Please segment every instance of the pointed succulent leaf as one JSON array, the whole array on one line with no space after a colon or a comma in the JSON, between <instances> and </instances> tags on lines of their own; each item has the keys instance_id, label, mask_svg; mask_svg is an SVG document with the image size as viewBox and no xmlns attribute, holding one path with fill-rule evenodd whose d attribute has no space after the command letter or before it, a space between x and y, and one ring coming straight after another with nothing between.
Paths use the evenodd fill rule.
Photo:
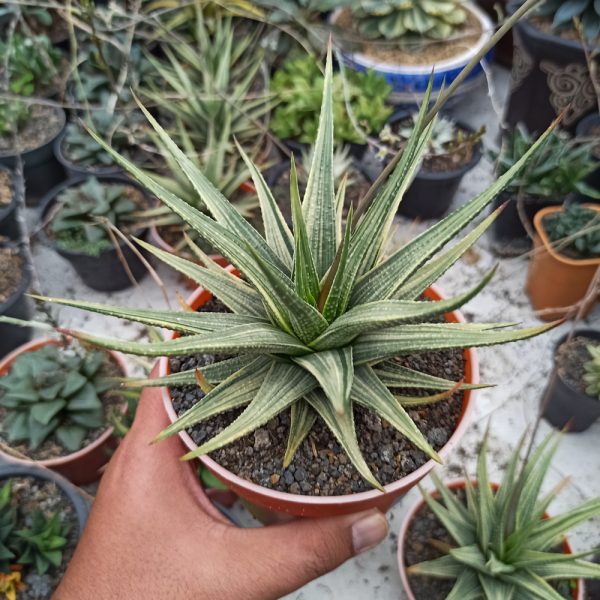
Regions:
<instances>
[{"instance_id":1,"label":"pointed succulent leaf","mask_svg":"<svg viewBox=\"0 0 600 600\"><path fill-rule=\"evenodd\" d=\"M292 405L290 413L290 428L287 446L283 462L284 470L291 464L298 449L309 433L316 420L317 415L308 403L304 400L300 400Z\"/></svg>"}]
</instances>

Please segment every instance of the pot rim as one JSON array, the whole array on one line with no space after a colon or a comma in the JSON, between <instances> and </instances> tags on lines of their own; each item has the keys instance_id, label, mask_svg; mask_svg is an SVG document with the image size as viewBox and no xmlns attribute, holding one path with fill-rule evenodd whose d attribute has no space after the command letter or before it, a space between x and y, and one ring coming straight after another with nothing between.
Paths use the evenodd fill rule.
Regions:
<instances>
[{"instance_id":1,"label":"pot rim","mask_svg":"<svg viewBox=\"0 0 600 600\"><path fill-rule=\"evenodd\" d=\"M414 485L428 473L437 464L432 458L408 475L384 486L385 493L375 489L359 493L335 496L310 496L272 490L242 478L221 466L207 455L198 458L220 478L252 493L278 501L296 505L330 506L349 505L382 497L388 493ZM444 446L437 453L444 459L458 442L469 425L474 409L474 400L476 396L476 389L464 391L462 411L455 429ZM472 383L479 383L479 365L477 355L474 349L468 348L464 350L466 362L470 365ZM194 309L206 302L212 294L200 287L186 301ZM160 387L164 407L171 422L176 420L177 416L173 407L168 387ZM192 451L199 448L186 431L182 431L178 433L185 446ZM167 375L170 371L168 357L160 357L159 362L159 377ZM451 313L456 322L465 322L464 316L458 310ZM439 298L444 297L436 286L432 285L429 289ZM227 270L234 272L235 268L230 265ZM174 336L174 332L169 332L169 340Z\"/></svg>"},{"instance_id":2,"label":"pot rim","mask_svg":"<svg viewBox=\"0 0 600 600\"><path fill-rule=\"evenodd\" d=\"M398 534L398 543L397 558L400 576L404 590L407 595L409 600L416 600L411 588L406 566L405 567L404 544L407 536L408 530L418 512L422 509L425 504L423 497L420 494L419 497L407 512L404 518ZM465 478L459 478L444 482L444 486L451 490L462 489L465 487ZM581 579L575 579L578 583L578 588L574 597L575 600L583 600L584 596L584 581ZM565 536L563 540L563 553L572 554L573 552L567 537ZM430 495L435 495L437 490L433 489L426 492ZM493 487L498 488L498 484L492 482L489 484ZM476 484L476 478L470 479Z\"/></svg>"},{"instance_id":3,"label":"pot rim","mask_svg":"<svg viewBox=\"0 0 600 600\"><path fill-rule=\"evenodd\" d=\"M469 48L457 56L436 62L435 66L436 74L461 67L468 63L483 47L492 36L495 28L492 21L484 11L472 2L468 2L465 6L479 21L482 27L482 32L478 40ZM382 73L431 76L432 63L424 63L417 65L402 65L398 63L383 63L373 59L360 52L342 52L351 56L353 61L361 65ZM330 17L329 22L333 25L344 8L337 8Z\"/></svg>"},{"instance_id":4,"label":"pot rim","mask_svg":"<svg viewBox=\"0 0 600 600\"><path fill-rule=\"evenodd\" d=\"M45 220L46 214L57 200L57 196L62 192L72 187L78 186L91 178L95 178L102 182L120 184L133 187L141 191L145 198L149 199L148 192L136 182L130 179L123 174L101 175L96 175L91 173L86 175L79 175L62 182L50 189L39 202L38 214L40 223L43 224ZM40 227L36 234L44 245L51 248L56 252L66 257L78 257L83 256L100 259L105 254L109 252L114 251L114 247L109 247L102 251L98 257L79 252L60 248L47 234L44 227ZM128 247L124 240L119 237L118 242L121 249ZM143 237L146 227L136 232L138 237Z\"/></svg>"},{"instance_id":5,"label":"pot rim","mask_svg":"<svg viewBox=\"0 0 600 600\"><path fill-rule=\"evenodd\" d=\"M23 261L22 276L21 281L18 287L0 306L0 314L4 314L8 309L12 307L27 290L31 282L32 276L32 272L31 265L27 259L23 251L19 249L19 254ZM5 244L0 247L15 247L15 243L11 244Z\"/></svg>"},{"instance_id":6,"label":"pot rim","mask_svg":"<svg viewBox=\"0 0 600 600\"><path fill-rule=\"evenodd\" d=\"M547 216L564 210L563 205L546 207L540 210L534 215L534 227L546 251L557 261L572 267L579 267L600 266L600 258L580 259L573 259L560 254L553 248L545 230L542 225L542 219ZM580 205L595 211L600 214L600 205L594 204L586 203Z\"/></svg>"},{"instance_id":7,"label":"pot rim","mask_svg":"<svg viewBox=\"0 0 600 600\"><path fill-rule=\"evenodd\" d=\"M76 451L62 456L49 459L39 460L18 458L7 454L0 450L0 457L5 456L11 461L21 464L34 464L51 469L65 465L77 460L100 447L104 445L114 435L114 427L110 424L107 429L95 440ZM54 338L38 338L20 346L0 360L0 378L4 376L4 372L9 369L16 358L22 353L34 351L46 345L62 345L61 340ZM114 351L105 351L115 360L122 372L123 376L127 376L128 370L122 354Z\"/></svg>"}]
</instances>

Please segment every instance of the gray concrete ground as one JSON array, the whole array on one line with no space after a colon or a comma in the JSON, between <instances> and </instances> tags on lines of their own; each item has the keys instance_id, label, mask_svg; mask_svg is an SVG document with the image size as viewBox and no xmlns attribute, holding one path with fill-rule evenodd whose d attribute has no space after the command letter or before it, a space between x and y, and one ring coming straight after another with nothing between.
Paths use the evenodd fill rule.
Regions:
<instances>
[{"instance_id":1,"label":"gray concrete ground","mask_svg":"<svg viewBox=\"0 0 600 600\"><path fill-rule=\"evenodd\" d=\"M477 448L486 427L491 423L490 453L493 473L497 476L518 437L534 421L539 400L551 369L551 350L556 339L568 328L567 324L542 337L520 343L479 351L482 380L498 386L480 392L476 401L476 414L471 427L458 448L439 472L443 476L456 477L462 464L473 473ZM398 530L405 514L418 497L418 491L412 491L395 506L389 515L390 533L385 542L376 549L349 562L335 571L289 596L285 600L325 600L334 598L348 600L396 600L404 597L399 580L396 555ZM600 427L599 422L585 433L565 436L545 485L549 488L568 476L572 481L551 510L558 511L600 494L600 456L597 451ZM100 302L162 308L166 303L161 290L148 276L138 288L108 295L94 292L81 284L70 266L50 250L36 245L34 255L42 293ZM481 295L467 305L464 312L468 318L477 321L518 321L530 325L538 322L524 293L527 259L500 260L498 272L494 280ZM492 68L489 85L461 100L453 110L454 115L472 125L488 125L487 143L492 145L497 138L499 120L497 108L503 106L509 75L504 69ZM442 288L452 295L473 285L497 260L489 251L487 239L482 239L466 260L461 261L439 281ZM82 327L90 331L132 340L144 336L142 328L64 308L53 308L62 326ZM492 180L492 164L486 158L465 178L455 202L460 204L471 198ZM600 546L600 522L595 522L576 531L572 537L575 547L580 549ZM185 289L174 274L164 266L157 270L168 288L171 306L176 307L175 289L185 295ZM425 227L399 218L396 242L402 242ZM597 309L588 319L588 323L600 323L600 313ZM250 526L252 520L239 508L236 515ZM541 435L550 429L543 424Z\"/></svg>"}]
</instances>

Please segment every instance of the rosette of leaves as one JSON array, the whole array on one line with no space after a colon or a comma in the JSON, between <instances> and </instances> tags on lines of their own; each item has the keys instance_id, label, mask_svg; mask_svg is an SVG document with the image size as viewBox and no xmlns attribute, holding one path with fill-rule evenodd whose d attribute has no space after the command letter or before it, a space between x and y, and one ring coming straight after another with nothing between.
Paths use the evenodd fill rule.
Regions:
<instances>
[{"instance_id":1,"label":"rosette of leaves","mask_svg":"<svg viewBox=\"0 0 600 600\"><path fill-rule=\"evenodd\" d=\"M561 253L568 252L580 259L596 258L600 256L600 213L576 203L565 206L563 210L546 216L542 222L543 227L556 250Z\"/></svg>"},{"instance_id":2,"label":"rosette of leaves","mask_svg":"<svg viewBox=\"0 0 600 600\"><path fill-rule=\"evenodd\" d=\"M48 517L38 508L31 516L31 525L15 532L15 544L18 549L17 563L23 565L30 565L34 567L38 575L44 575L51 567L57 568L62 564L63 550L67 543L67 537L69 530L69 526L63 522L58 512Z\"/></svg>"},{"instance_id":3,"label":"rosette of leaves","mask_svg":"<svg viewBox=\"0 0 600 600\"><path fill-rule=\"evenodd\" d=\"M570 580L581 578L600 578L600 565L581 559L592 554L595 550L564 555L561 548L566 532L579 524L600 515L600 497L590 501L566 513L550 518L545 518L546 511L559 492L560 486L548 494L543 494L541 489L557 447L558 436L552 434L535 450L527 462L519 469L520 458L523 442L519 444L508 463L500 486L496 490L490 483L487 465L487 441L483 444L478 457L476 486L469 480L465 481L466 504L433 475L440 499L423 492L425 502L455 542L443 557L411 566L408 570L409 574L457 581L446 600L526 598L530 600L564 600L564 596L551 584L565 580L568 592Z\"/></svg>"},{"instance_id":4,"label":"rosette of leaves","mask_svg":"<svg viewBox=\"0 0 600 600\"><path fill-rule=\"evenodd\" d=\"M392 359L399 355L504 343L534 337L555 325L511 330L507 324L432 323L430 318L458 308L484 288L493 272L460 296L437 302L417 302L423 292L475 242L496 218L495 211L449 249L437 254L463 230L524 167L545 136L509 172L498 179L490 188L385 259L384 249L398 206L419 164L432 128L426 117L429 95L425 98L415 132L391 176L368 207L349 214L345 229L342 225L343 188L333 189L333 72L330 52L326 65L321 119L306 191L301 203L293 161L290 174L293 233L285 222L271 192L257 168L244 154L260 199L265 235L261 236L172 141L148 111L144 112L198 192L209 214L198 211L155 182L140 169L112 150L116 160L245 275L241 280L207 259L202 266L142 242L143 247L211 292L230 309L231 313L161 311L120 307L63 299L54 302L181 332L187 335L163 342L129 342L72 332L87 343L145 356L186 356L199 353L235 355L198 371L189 371L137 383L141 385L196 385L199 379L207 395L158 436L162 440L224 411L244 407L240 416L228 427L185 457L189 459L214 451L255 430L283 411L291 410L291 430L284 464L289 464L319 414L365 480L376 489L382 489L360 452L353 420L353 405L358 404L377 414L433 459L440 460L404 407L439 400L465 385L399 367ZM432 396L418 399L395 395L391 390L402 387L432 389Z\"/></svg>"},{"instance_id":5,"label":"rosette of leaves","mask_svg":"<svg viewBox=\"0 0 600 600\"><path fill-rule=\"evenodd\" d=\"M0 378L0 405L7 412L1 429L9 442L26 442L30 449L35 450L52 434L66 450L75 451L79 449L88 431L105 425L104 411L101 397L112 385L108 379L102 375L102 368L106 360L106 354L96 351L83 354L65 350L53 345L48 345L34 351L22 353L14 362L8 374Z\"/></svg>"},{"instance_id":6,"label":"rosette of leaves","mask_svg":"<svg viewBox=\"0 0 600 600\"><path fill-rule=\"evenodd\" d=\"M584 366L585 372L583 378L584 382L587 384L586 391L588 395L597 397L600 401L600 346L588 345L587 350L591 356L590 360L586 362Z\"/></svg>"},{"instance_id":7,"label":"rosette of leaves","mask_svg":"<svg viewBox=\"0 0 600 600\"><path fill-rule=\"evenodd\" d=\"M136 220L134 213L142 208L139 198L132 194L132 188L126 184L103 183L94 177L90 177L83 184L68 188L58 195L57 200L59 207L49 225L51 235L58 245L66 250L77 251L93 256L98 256L108 248L112 247L111 239L107 231L107 222L119 229L128 229Z\"/></svg>"},{"instance_id":8,"label":"rosette of leaves","mask_svg":"<svg viewBox=\"0 0 600 600\"><path fill-rule=\"evenodd\" d=\"M376 39L397 40L409 36L416 36L440 40L448 39L460 31L467 18L467 12L464 0L359 0L353 9L353 15L361 35L368 39Z\"/></svg>"},{"instance_id":9,"label":"rosette of leaves","mask_svg":"<svg viewBox=\"0 0 600 600\"><path fill-rule=\"evenodd\" d=\"M2 100L0 103L0 137L3 137L16 134L19 130L29 119L31 111L29 105L19 100Z\"/></svg>"},{"instance_id":10,"label":"rosette of leaves","mask_svg":"<svg viewBox=\"0 0 600 600\"><path fill-rule=\"evenodd\" d=\"M590 42L596 40L600 35L600 2L597 0L545 0L537 10L538 14L545 16L551 19L553 28L558 31L573 25L576 19L581 25L581 30L585 39Z\"/></svg>"},{"instance_id":11,"label":"rosette of leaves","mask_svg":"<svg viewBox=\"0 0 600 600\"><path fill-rule=\"evenodd\" d=\"M315 143L319 124L319 109L322 103L324 77L319 65L311 55L288 61L274 75L271 84L271 90L279 102L274 111L270 124L271 131L281 139L293 139L303 143ZM332 108L335 122L334 135L334 143L339 144L346 142L364 144L368 135L380 131L393 110L385 104L392 88L386 83L384 77L372 71L364 72L347 70L343 73L336 73L333 77L333 95Z\"/></svg>"},{"instance_id":12,"label":"rosette of leaves","mask_svg":"<svg viewBox=\"0 0 600 600\"><path fill-rule=\"evenodd\" d=\"M6 40L0 40L0 65L7 65L9 89L12 93L24 96L31 96L39 93L50 87L57 75L62 56L61 52L53 47L48 37L44 35L28 36L16 32Z\"/></svg>"},{"instance_id":13,"label":"rosette of leaves","mask_svg":"<svg viewBox=\"0 0 600 600\"><path fill-rule=\"evenodd\" d=\"M268 13L268 20L274 23L297 22L308 19L311 15L324 13L353 5L353 0L258 0L257 4L265 9Z\"/></svg>"},{"instance_id":14,"label":"rosette of leaves","mask_svg":"<svg viewBox=\"0 0 600 600\"><path fill-rule=\"evenodd\" d=\"M528 195L556 198L563 198L572 193L577 192L595 199L600 199L600 192L587 184L585 180L598 166L593 157L594 142L582 142L571 139L567 133L555 130L548 138L543 147L526 170L522 171L519 177L515 178L509 188L514 193L520 191ZM517 126L506 138L499 156L492 152L493 157L498 159L497 166L497 174L501 175L509 170L534 144L534 138L523 126Z\"/></svg>"},{"instance_id":15,"label":"rosette of leaves","mask_svg":"<svg viewBox=\"0 0 600 600\"><path fill-rule=\"evenodd\" d=\"M15 557L12 547L11 541L16 527L16 509L11 502L11 486L10 481L4 484L0 490L0 573L10 573L10 566Z\"/></svg>"}]
</instances>

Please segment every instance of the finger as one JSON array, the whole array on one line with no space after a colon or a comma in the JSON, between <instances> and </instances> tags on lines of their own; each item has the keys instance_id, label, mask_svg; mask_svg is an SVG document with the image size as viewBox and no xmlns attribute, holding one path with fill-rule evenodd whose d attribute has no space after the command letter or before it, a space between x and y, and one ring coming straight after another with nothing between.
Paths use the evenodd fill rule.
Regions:
<instances>
[{"instance_id":1,"label":"finger","mask_svg":"<svg viewBox=\"0 0 600 600\"><path fill-rule=\"evenodd\" d=\"M286 524L251 530L232 530L229 535L233 536L238 547L237 560L251 560L251 565L238 565L237 573L246 573L251 580L247 589L262 589L261 600L280 597L333 570L349 559L374 547L384 540L388 532L388 526L385 516L376 509L352 515L321 519L301 519ZM278 577L273 577L273 573L278 573Z\"/></svg>"}]
</instances>

